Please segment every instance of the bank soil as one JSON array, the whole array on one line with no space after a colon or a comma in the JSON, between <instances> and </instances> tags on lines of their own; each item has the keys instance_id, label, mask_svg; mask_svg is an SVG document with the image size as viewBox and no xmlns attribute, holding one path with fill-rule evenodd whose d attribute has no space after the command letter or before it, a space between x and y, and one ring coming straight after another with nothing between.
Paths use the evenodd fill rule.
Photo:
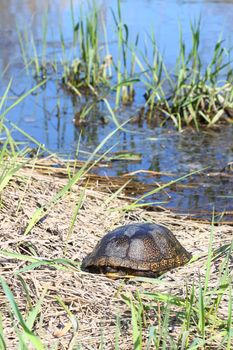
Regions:
<instances>
[{"instance_id":1,"label":"bank soil","mask_svg":"<svg viewBox=\"0 0 233 350\"><path fill-rule=\"evenodd\" d=\"M43 295L42 305L33 329L48 349L79 349L99 349L102 343L105 349L115 349L116 328L116 319L118 318L120 349L133 349L133 343L130 305L125 301L132 300L138 304L138 291L145 306L145 315L143 325L143 341L146 342L149 327L159 325L159 309L163 306L149 297L150 293L161 293L184 297L194 283L198 287L199 279L204 280L206 271L206 262L211 230L210 223L199 222L177 217L169 211L150 211L143 209L136 209L128 212L121 209L131 203L121 193L121 198L110 198L112 194L108 189L107 179L105 191L98 189L98 183L86 186L85 179L72 187L57 203L53 204L27 235L23 235L28 223L36 209L46 207L55 194L67 183L67 178L62 178L53 173L45 175L37 170L24 169L5 188L1 195L0 223L1 227L0 244L0 275L6 280L25 319L29 311ZM102 275L94 275L80 271L79 264L86 254L90 252L101 237L107 232L118 226L136 222L151 222L165 225L171 230L186 249L198 258L194 262L166 273L159 279L150 280L144 279L112 280ZM16 349L18 340L14 328L18 322L12 315L10 304L2 288L0 288L0 308L3 320L4 336L8 349ZM214 227L213 249L217 249L231 243L233 226L223 225ZM170 312L169 333L176 340L182 331L178 315L175 309ZM224 257L220 255L211 265L210 285L215 286L218 282L219 267ZM228 300L227 295L219 310L219 319L228 318ZM217 338L215 333L214 345L209 343L210 348L220 345L221 335ZM191 337L196 335L195 326L191 326ZM77 206L80 206L75 220L73 220ZM8 255L11 251L18 255ZM34 262L39 262L34 266L29 266Z\"/></svg>"}]
</instances>

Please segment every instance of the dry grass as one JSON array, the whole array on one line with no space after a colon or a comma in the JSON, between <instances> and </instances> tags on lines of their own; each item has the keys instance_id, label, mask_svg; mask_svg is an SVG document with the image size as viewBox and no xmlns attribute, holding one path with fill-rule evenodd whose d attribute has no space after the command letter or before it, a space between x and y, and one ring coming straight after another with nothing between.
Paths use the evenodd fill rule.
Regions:
<instances>
[{"instance_id":1,"label":"dry grass","mask_svg":"<svg viewBox=\"0 0 233 350\"><path fill-rule=\"evenodd\" d=\"M45 291L45 295L35 329L46 347L58 349L78 349L78 344L84 349L99 349L102 343L105 349L115 349L116 317L119 316L121 320L121 332L119 342L119 349L133 349L132 337L131 312L121 296L132 295L138 290L145 302L149 299L144 292L163 292L184 297L186 287L206 274L202 258L190 264L166 273L163 277L161 283L145 281L131 280L126 282L122 280L113 281L103 276L81 272L78 267L66 266L57 264L58 268L46 264L20 274L27 285L28 297L16 272L29 263L13 257L6 257L2 251L6 250L24 255L47 259L66 258L79 263L86 254L90 252L100 237L117 226L139 221L149 221L163 224L169 227L186 249L196 255L207 254L210 234L210 225L179 218L169 212L149 212L140 208L128 213L117 209L129 203L125 200L117 198L105 205L111 194L98 191L98 186L86 189L82 204L74 224L73 231L70 231L73 213L85 186L76 185L56 204L43 219L39 221L28 235L24 236L24 230L35 209L46 204L59 189L66 183L66 179L40 174L36 172L21 171L20 175L8 184L1 195L0 223L1 227L0 246L0 274L5 278L11 289L22 313L25 317L29 310ZM3 316L4 337L9 349L16 349L17 338L13 327L14 323L8 302L2 290L0 290L0 310ZM215 226L213 247L217 248L232 241L232 226ZM216 285L220 259L211 265L210 285ZM220 310L221 318L228 318L227 297ZM177 319L169 332L175 337L180 331ZM146 321L149 326L157 322L153 314L148 312ZM79 330L74 332L71 320L76 318ZM61 299L70 311L70 316L59 301ZM146 326L143 337L146 338ZM215 344L219 343L215 338Z\"/></svg>"}]
</instances>

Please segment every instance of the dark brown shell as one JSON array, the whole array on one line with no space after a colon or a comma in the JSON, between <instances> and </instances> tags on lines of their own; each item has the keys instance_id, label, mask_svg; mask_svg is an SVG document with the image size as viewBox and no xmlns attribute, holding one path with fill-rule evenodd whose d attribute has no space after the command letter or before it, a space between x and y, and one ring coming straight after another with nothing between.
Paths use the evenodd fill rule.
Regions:
<instances>
[{"instance_id":1,"label":"dark brown shell","mask_svg":"<svg viewBox=\"0 0 233 350\"><path fill-rule=\"evenodd\" d=\"M148 276L156 276L166 271L184 264L188 262L192 255L186 251L168 228L160 225L148 223L136 223L131 225L122 226L106 234L99 242L91 253L84 258L81 268L86 271L95 273L118 272L121 274L128 274Z\"/></svg>"}]
</instances>

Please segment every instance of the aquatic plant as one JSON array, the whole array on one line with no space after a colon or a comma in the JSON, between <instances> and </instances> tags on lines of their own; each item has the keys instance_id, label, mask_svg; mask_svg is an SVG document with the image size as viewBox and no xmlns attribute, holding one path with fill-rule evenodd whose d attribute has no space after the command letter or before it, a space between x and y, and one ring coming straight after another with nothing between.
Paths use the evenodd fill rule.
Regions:
<instances>
[{"instance_id":1,"label":"aquatic plant","mask_svg":"<svg viewBox=\"0 0 233 350\"><path fill-rule=\"evenodd\" d=\"M74 44L77 49L77 56L73 61L71 65L67 65L63 78L63 83L68 85L73 91L79 95L83 93L90 94L96 93L96 88L102 84L107 84L108 70L111 66L112 62L112 58L110 54L102 55L105 45L99 41L100 31L99 24L101 21L96 4L93 2L90 12L84 14L80 10L80 16L74 27ZM74 24L74 15L72 15L73 21ZM104 27L103 29L104 33L106 34ZM108 52L107 47L105 52Z\"/></svg>"},{"instance_id":2,"label":"aquatic plant","mask_svg":"<svg viewBox=\"0 0 233 350\"><path fill-rule=\"evenodd\" d=\"M145 46L145 52L138 49L138 45L139 35L136 36L134 46L129 43L129 29L127 25L123 23L120 3L118 0L117 15L112 11L114 22L116 27L117 47L117 62L114 66L117 79L117 83L115 103L115 107L118 108L120 103L125 104L132 103L134 98L135 88L135 84L139 81L144 84L145 88L146 105L149 111L149 119L154 119L159 115L160 124L164 124L170 118L180 131L184 125L193 125L198 129L203 124L210 126L214 125L220 120L226 120L226 116L232 107L233 99L233 90L231 82L232 70L230 56L231 51L224 48L222 40L219 39L215 45L210 63L204 67L200 54L200 43L201 39L200 18L198 21L190 24L192 39L192 44L191 49L187 51L186 45L183 39L182 28L180 28L180 48L175 69L172 73L166 66L163 58L157 47L156 41L154 32L149 38L152 49L152 61L149 60L148 52ZM83 61L86 61L86 54L81 55ZM136 66L139 67L139 72L135 73ZM90 80L87 79L87 86ZM130 60L131 55L131 64L129 64ZM95 9L95 17L97 13ZM108 84L112 84L109 80Z\"/></svg>"},{"instance_id":3,"label":"aquatic plant","mask_svg":"<svg viewBox=\"0 0 233 350\"><path fill-rule=\"evenodd\" d=\"M151 33L148 37L149 44L140 40L139 48L139 34L132 38L127 23L124 23L120 2L117 2L117 12L111 11L115 25L114 32L115 38L114 55L108 39L108 29L95 2L89 3L88 10L84 11L80 5L79 18L75 18L73 2L71 0L71 19L73 27L73 36L72 45L66 43L61 25L59 26L62 57L61 67L58 68L57 57L54 57L54 63L46 59L46 42L48 26L46 12L43 18L42 33L43 38L41 55L32 37L25 31L21 33L18 28L18 36L25 68L29 73L29 67L33 66L35 70L35 75L37 79L49 78L49 64L52 68L51 75L57 73L57 79L61 79L63 87L79 99L83 96L89 99L87 106L83 106L82 119L85 119L92 106L102 100L115 113L121 105L133 104L135 93L144 89L145 103L145 113L148 123L156 120L158 125L163 125L170 121L180 130L185 126L190 125L199 130L203 125L210 127L220 122L232 122L233 98L233 74L231 58L231 49L226 49L221 38L214 44L212 57L209 58L209 62L205 64L200 52L201 42L201 19L190 23L191 37L191 47L189 51L183 37L182 28L180 27L179 51L175 67L168 67L163 56L157 46L155 32ZM60 68L64 71L61 78L58 73ZM29 51L35 53L31 59Z\"/></svg>"},{"instance_id":4,"label":"aquatic plant","mask_svg":"<svg viewBox=\"0 0 233 350\"><path fill-rule=\"evenodd\" d=\"M201 32L200 29L200 20L195 24L191 23L192 43L192 47L188 53L183 39L182 32L180 28L180 47L175 72L170 73L166 67L162 58L157 49L154 37L152 36L151 41L156 57L156 65L151 66L144 55L143 57L147 67L145 75L146 77L147 92L146 97L150 111L154 111L154 117L159 111L163 123L163 118L171 118L175 125L179 130L185 125L194 125L198 130L203 123L212 126L220 120L224 120L228 108L232 107L233 100L232 96L233 90L231 82L229 78L231 76L230 51L225 49L221 40L218 40L214 48L213 55L205 69L199 53ZM148 71L153 73L150 77ZM143 65L138 61L141 66Z\"/></svg>"}]
</instances>

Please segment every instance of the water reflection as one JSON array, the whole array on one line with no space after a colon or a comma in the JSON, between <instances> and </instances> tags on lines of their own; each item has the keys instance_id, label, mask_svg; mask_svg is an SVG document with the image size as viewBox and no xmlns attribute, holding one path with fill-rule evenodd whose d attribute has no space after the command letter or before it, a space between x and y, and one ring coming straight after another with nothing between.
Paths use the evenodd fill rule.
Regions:
<instances>
[{"instance_id":1,"label":"water reflection","mask_svg":"<svg viewBox=\"0 0 233 350\"><path fill-rule=\"evenodd\" d=\"M190 37L188 29L190 21L200 15L202 16L202 37L204 45L209 48L219 35L223 32L223 38L230 44L232 41L233 32L232 27L233 20L232 1L211 1L207 0L185 1L179 1L139 0L133 1L138 11L132 11L132 1L121 1L122 7L123 18L133 33L140 32L144 36L143 31L150 32L152 28L155 31L158 44L161 49L165 49L168 57L173 58L177 48L178 32L178 21L180 21L184 29L184 35L187 42ZM7 0L2 0L0 4L0 16L1 26L0 33L2 39L0 45L1 52L0 57L1 70L11 61L20 57L20 52L18 42L18 35L15 29L16 22L21 30L27 30L29 33L29 41L31 33L36 41L42 41L42 34L43 20L48 13L48 35L47 39L50 45L60 41L60 27L62 29L65 40L72 40L72 30L71 9L70 0L27 0L23 1ZM117 1L113 0L97 0L96 2L110 32L114 27L110 8L116 8ZM73 1L76 18L78 18L79 11L81 3L85 7L87 2L80 0Z\"/></svg>"},{"instance_id":2,"label":"water reflection","mask_svg":"<svg viewBox=\"0 0 233 350\"><path fill-rule=\"evenodd\" d=\"M126 126L133 131L137 130L137 134L121 132L111 140L111 144L106 146L105 150L113 144L118 143L114 151L134 151L139 153L143 151L143 157L141 162L136 164L120 162L116 164L108 171L109 176L142 169L147 169L165 173L183 174L191 171L209 166L212 172L221 170L227 163L233 159L233 127L224 128L214 131L205 131L199 134L187 130L180 134L172 130L156 128L150 128L144 121L139 129L132 125ZM146 37L145 33L155 32L159 48L165 52L166 59L169 64L174 64L179 40L178 21L182 24L185 41L190 42L189 21L202 15L202 51L203 57L207 57L221 32L229 47L233 41L233 1L186 1L138 0L130 1L121 1L123 18L128 25L132 36L140 31L141 44ZM60 33L61 27L67 47L72 42L73 36L70 6L70 0L27 0L23 1L4 0L0 2L1 39L0 44L0 68L2 72L10 64L6 73L0 83L0 91L3 92L10 78L14 77L13 91L19 93L30 87L35 82L26 77L16 27L17 22L20 33L26 36L25 43L30 42L33 36L39 55L41 49L43 30L43 22L48 15L47 53L55 56L59 62L62 58L62 54L60 42ZM105 125L100 123L100 115L109 116L103 104L98 104L91 114L92 121L82 130L74 126L73 118L80 111L83 102L74 99L51 80L47 85L46 89L35 96L31 96L7 116L32 136L52 150L74 158L78 143L84 152L92 152L105 136L115 128L112 122ZM233 188L231 178L208 177L196 176L183 184L195 183L193 188L176 186L170 190L171 199L167 205L174 209L195 212L201 209L212 211L213 204L219 211L227 209L233 211L233 205L226 199L217 196L232 195ZM108 29L108 37L111 43L110 50L115 51L115 45L113 41L114 25L111 13L110 7L116 8L117 0L97 0L97 4ZM137 179L156 185L156 182L166 183L171 178L165 175L150 177L140 174ZM134 114L135 110L121 110L119 117L125 120ZM87 2L80 0L74 0L74 12L77 19L80 3L85 7ZM138 91L136 105L140 106L144 103L143 94ZM158 199L168 200L168 194L163 193ZM22 135L16 134L17 139L22 139ZM138 10L132 11L132 6ZM101 173L107 173L105 168ZM84 158L86 153L81 153Z\"/></svg>"}]
</instances>

